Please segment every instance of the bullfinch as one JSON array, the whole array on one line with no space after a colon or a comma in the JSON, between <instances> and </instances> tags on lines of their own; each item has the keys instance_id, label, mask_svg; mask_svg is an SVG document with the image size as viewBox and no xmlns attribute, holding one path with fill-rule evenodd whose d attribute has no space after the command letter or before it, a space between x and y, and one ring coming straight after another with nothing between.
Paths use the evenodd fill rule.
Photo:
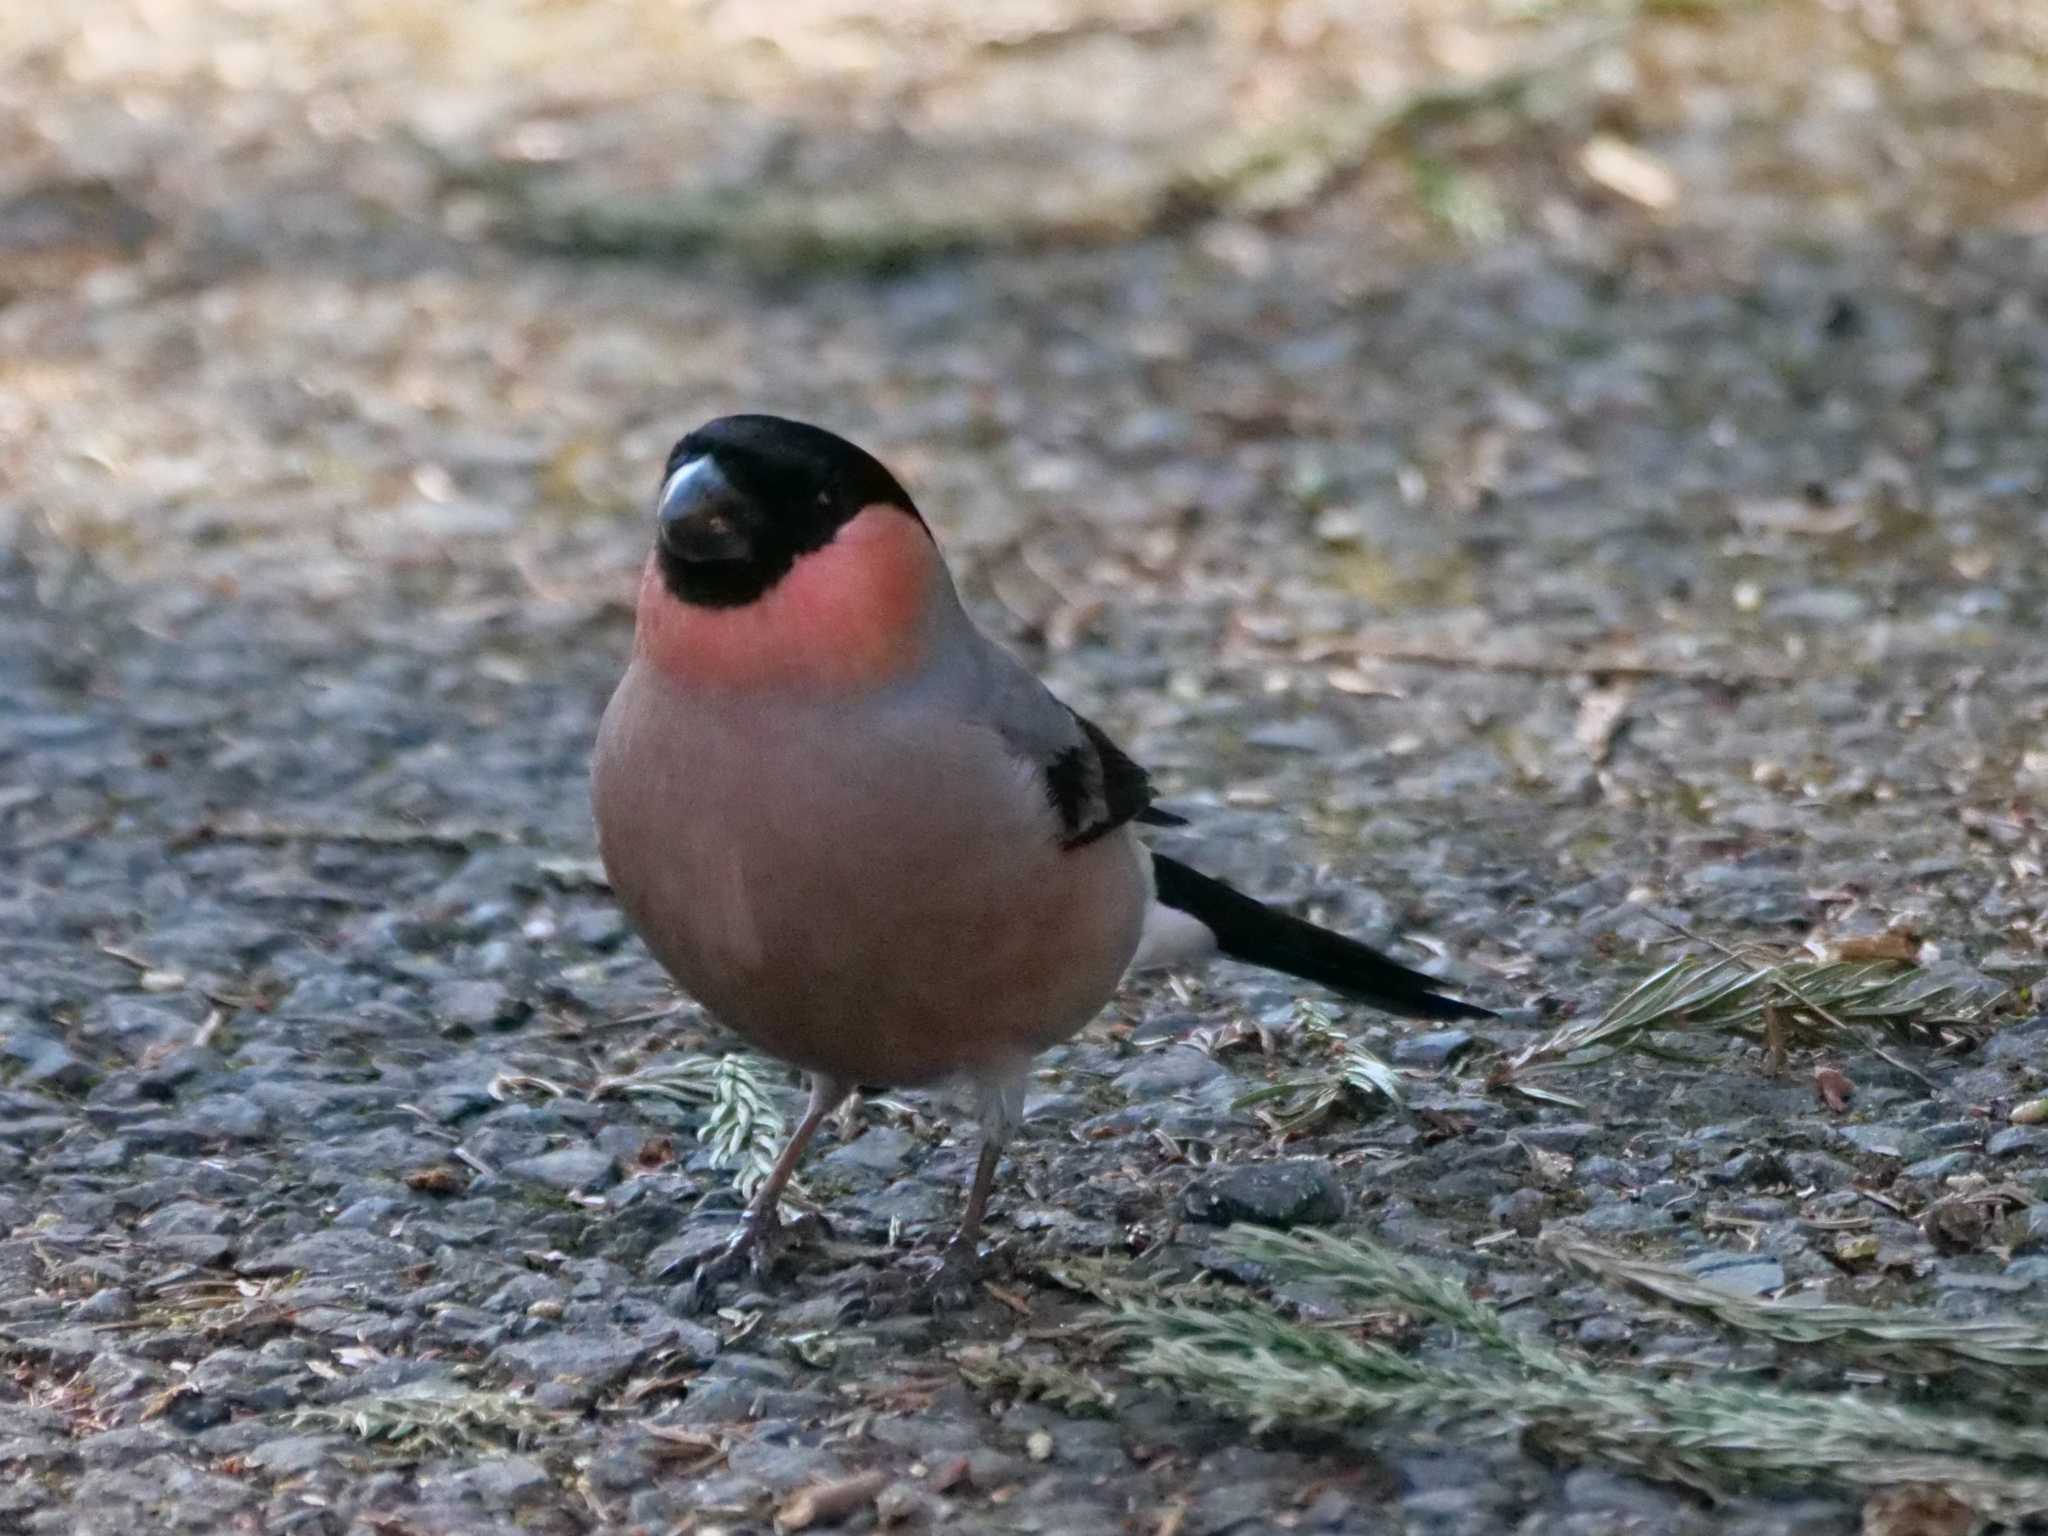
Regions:
<instances>
[{"instance_id":1,"label":"bullfinch","mask_svg":"<svg viewBox=\"0 0 2048 1536\"><path fill-rule=\"evenodd\" d=\"M963 1080L973 1088L983 1139L960 1225L941 1262L951 1273L971 1272L994 1173L1019 1116L1024 1077L1034 1054L1075 1034L1105 1006L1129 969L1216 953L1307 980L1393 1014L1444 1021L1491 1015L1366 945L1268 906L1143 844L1139 828L1181 821L1156 805L1147 772L976 627L959 599L932 534L899 479L862 448L816 425L751 413L713 419L675 443L656 496L654 545L640 578L633 655L603 717L593 759L593 802L603 864L625 914L679 985L754 1047L808 1074L809 1103L727 1247L698 1274L701 1288L741 1272L776 1224L779 1198L820 1123L857 1087Z\"/></svg>"}]
</instances>

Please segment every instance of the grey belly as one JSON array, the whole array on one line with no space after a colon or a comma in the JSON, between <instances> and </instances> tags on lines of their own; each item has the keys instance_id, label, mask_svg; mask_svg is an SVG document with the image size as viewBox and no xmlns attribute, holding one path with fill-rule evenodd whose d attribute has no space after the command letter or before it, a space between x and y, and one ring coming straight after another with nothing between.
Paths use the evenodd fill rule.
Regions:
<instances>
[{"instance_id":1,"label":"grey belly","mask_svg":"<svg viewBox=\"0 0 2048 1536\"><path fill-rule=\"evenodd\" d=\"M991 733L966 725L851 731L831 715L780 720L755 714L738 720L700 719L686 736L665 725L657 740L633 735L600 748L596 794L602 849L617 895L656 956L716 1017L764 1051L807 1069L866 1083L921 1083L960 1073L999 1073L1083 1026L1108 1001L1137 947L1150 894L1141 851L1127 833L1063 851L1030 774Z\"/></svg>"}]
</instances>

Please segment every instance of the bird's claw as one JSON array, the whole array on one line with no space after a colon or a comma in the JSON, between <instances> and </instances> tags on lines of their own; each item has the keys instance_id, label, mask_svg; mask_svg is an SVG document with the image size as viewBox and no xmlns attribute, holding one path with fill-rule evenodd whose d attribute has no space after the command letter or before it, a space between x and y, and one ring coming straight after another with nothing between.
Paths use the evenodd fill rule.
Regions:
<instances>
[{"instance_id":1,"label":"bird's claw","mask_svg":"<svg viewBox=\"0 0 2048 1536\"><path fill-rule=\"evenodd\" d=\"M984 1259L975 1246L950 1241L915 1284L915 1298L921 1309L936 1313L968 1309L977 1301L979 1287L986 1271Z\"/></svg>"},{"instance_id":2,"label":"bird's claw","mask_svg":"<svg viewBox=\"0 0 2048 1536\"><path fill-rule=\"evenodd\" d=\"M785 1244L787 1230L772 1207L759 1215L751 1212L744 1216L737 1230L718 1253L700 1264L690 1279L683 1309L694 1314L708 1309L719 1285L746 1277L764 1278Z\"/></svg>"},{"instance_id":3,"label":"bird's claw","mask_svg":"<svg viewBox=\"0 0 2048 1536\"><path fill-rule=\"evenodd\" d=\"M981 1284L989 1272L989 1260L975 1244L954 1239L933 1255L919 1255L908 1262L916 1269L906 1280L904 1301L908 1308L925 1313L961 1313L981 1300Z\"/></svg>"},{"instance_id":4,"label":"bird's claw","mask_svg":"<svg viewBox=\"0 0 2048 1536\"><path fill-rule=\"evenodd\" d=\"M987 1267L984 1259L973 1247L950 1243L935 1253L928 1251L909 1253L870 1282L861 1301L868 1317L874 1318L921 1313L936 1314L969 1309L978 1301L978 1289Z\"/></svg>"}]
</instances>

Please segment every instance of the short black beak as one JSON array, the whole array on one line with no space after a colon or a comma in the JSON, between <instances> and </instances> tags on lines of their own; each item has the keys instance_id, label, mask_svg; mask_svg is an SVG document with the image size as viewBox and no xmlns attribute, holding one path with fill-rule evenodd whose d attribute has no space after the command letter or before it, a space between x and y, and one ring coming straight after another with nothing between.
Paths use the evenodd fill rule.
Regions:
<instances>
[{"instance_id":1,"label":"short black beak","mask_svg":"<svg viewBox=\"0 0 2048 1536\"><path fill-rule=\"evenodd\" d=\"M713 456L705 454L685 462L664 483L657 502L658 536L664 552L689 563L742 561L752 555L752 540L748 531L745 500L724 475Z\"/></svg>"}]
</instances>

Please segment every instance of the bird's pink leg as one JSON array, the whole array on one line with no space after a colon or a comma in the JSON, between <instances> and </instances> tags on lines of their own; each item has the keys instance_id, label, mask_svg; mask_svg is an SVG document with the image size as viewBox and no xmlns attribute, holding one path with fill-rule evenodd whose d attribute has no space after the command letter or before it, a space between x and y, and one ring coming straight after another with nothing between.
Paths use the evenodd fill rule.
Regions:
<instances>
[{"instance_id":1,"label":"bird's pink leg","mask_svg":"<svg viewBox=\"0 0 2048 1536\"><path fill-rule=\"evenodd\" d=\"M985 1268L977 1245L995 1174L1006 1144L998 1134L985 1134L959 1226L917 1286L923 1303L934 1311L956 1310L971 1305Z\"/></svg>"},{"instance_id":2,"label":"bird's pink leg","mask_svg":"<svg viewBox=\"0 0 2048 1536\"><path fill-rule=\"evenodd\" d=\"M977 1251L981 1226L988 1202L994 1178L1003 1150L1003 1144L994 1138L985 1136L959 1225L948 1245L948 1250L971 1260Z\"/></svg>"},{"instance_id":3,"label":"bird's pink leg","mask_svg":"<svg viewBox=\"0 0 2048 1536\"><path fill-rule=\"evenodd\" d=\"M984 1269L979 1249L980 1234L999 1162L1021 1116L1023 1078L1021 1068L991 1076L979 1084L977 1115L983 1129L981 1148L959 1225L923 1284L925 1300L936 1310L968 1305Z\"/></svg>"},{"instance_id":4,"label":"bird's pink leg","mask_svg":"<svg viewBox=\"0 0 2048 1536\"><path fill-rule=\"evenodd\" d=\"M700 1297L719 1282L735 1277L750 1266L758 1269L761 1245L779 1229L778 1204L800 1160L821 1124L851 1091L848 1087L818 1074L810 1077L810 1097L804 1114L790 1135L768 1176L750 1201L737 1232L720 1253L700 1266L692 1283Z\"/></svg>"}]
</instances>

